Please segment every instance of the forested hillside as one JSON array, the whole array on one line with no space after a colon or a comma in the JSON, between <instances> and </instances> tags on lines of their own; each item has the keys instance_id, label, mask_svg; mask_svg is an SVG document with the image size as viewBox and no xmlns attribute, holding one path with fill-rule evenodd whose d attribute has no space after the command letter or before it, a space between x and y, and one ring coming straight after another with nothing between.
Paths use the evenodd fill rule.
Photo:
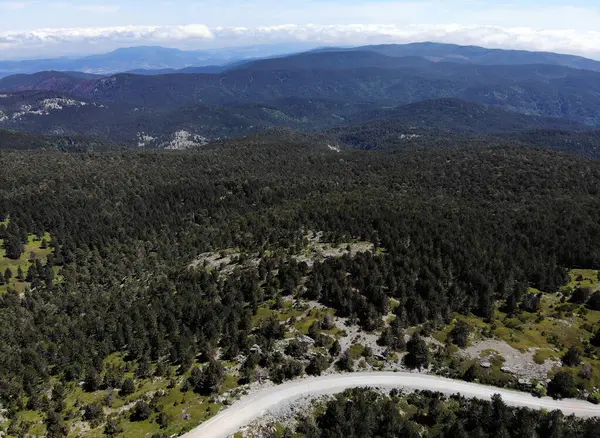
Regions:
<instances>
[{"instance_id":1,"label":"forested hillside","mask_svg":"<svg viewBox=\"0 0 600 438\"><path fill-rule=\"evenodd\" d=\"M117 144L106 141L75 136L76 137L55 136L32 134L21 132L5 130L0 129L0 150L36 150L40 149L47 150L54 150L66 152L93 152L115 150L124 148Z\"/></svg>"},{"instance_id":2,"label":"forested hillside","mask_svg":"<svg viewBox=\"0 0 600 438\"><path fill-rule=\"evenodd\" d=\"M88 81L101 78L101 76L84 74L85 73L73 72L43 71L32 74L21 74L13 75L0 79L0 83L3 91L8 91L15 92L31 90L48 90L56 92L70 92L79 85Z\"/></svg>"},{"instance_id":3,"label":"forested hillside","mask_svg":"<svg viewBox=\"0 0 600 438\"><path fill-rule=\"evenodd\" d=\"M464 147L370 151L330 149L326 141L283 131L269 135L214 143L202 151L141 151L71 154L49 151L0 153L0 239L13 245L3 258L22 257L24 249L14 243L30 235L51 236L48 259L22 273L30 286L22 292L10 287L0 298L0 394L12 436L29 430L38 435L63 436L84 426L109 435L129 436L161 430L176 434L209 417L223 404L210 396L257 378L264 371L274 382L325 369L340 356L339 329L332 325L330 312L364 330L387 333L381 340L391 349L404 350L403 330L428 322L441 329L453 321L455 313L475 315L493 322L499 302L522 302L530 286L551 294L569 282L569 268L600 268L600 163L558 153L522 147ZM297 332L311 337L322 350L322 359L308 360L303 345L281 348ZM294 304L305 301L325 306L322 323L317 317L293 320L302 314ZM582 356L591 361L599 351L590 343ZM339 368L352 369L350 352L340 359ZM585 331L585 343L594 335ZM580 390L592 391L592 382Z\"/></svg>"},{"instance_id":4,"label":"forested hillside","mask_svg":"<svg viewBox=\"0 0 600 438\"><path fill-rule=\"evenodd\" d=\"M424 100L453 97L496 106L529 115L563 118L592 126L600 126L598 118L600 73L592 71L545 64L505 65L478 65L455 62L435 62L419 57L392 57L366 50L362 51L312 52L246 63L223 72L211 74L170 74L150 76L144 75L122 74L101 78L76 77L71 74L56 72L44 72L29 76L16 76L0 79L0 91L7 92L43 90L64 93L68 96L119 107L166 111L199 104L228 106L243 103L267 103L288 98L296 98L338 101L348 103L370 103L373 109L404 105Z\"/></svg>"},{"instance_id":5,"label":"forested hillside","mask_svg":"<svg viewBox=\"0 0 600 438\"><path fill-rule=\"evenodd\" d=\"M324 134L351 148L369 150L376 149L413 148L428 149L432 148L479 147L500 146L510 144L522 147L533 147L556 150L588 158L600 159L600 131L592 130L578 124L561 119L527 116L469 102L450 99L420 102L396 109L363 113L360 118L374 117L375 120L347 125L325 130Z\"/></svg>"},{"instance_id":6,"label":"forested hillside","mask_svg":"<svg viewBox=\"0 0 600 438\"><path fill-rule=\"evenodd\" d=\"M469 101L451 98L441 98L443 99L427 100L391 109L386 109L371 111L359 114L353 118L354 122L367 120L372 125L396 123L406 126L424 128L434 128L445 131L454 132L501 133L539 129L558 129L578 131L590 131L592 127L567 119L533 116L511 111L504 110L497 107L484 105Z\"/></svg>"},{"instance_id":7,"label":"forested hillside","mask_svg":"<svg viewBox=\"0 0 600 438\"><path fill-rule=\"evenodd\" d=\"M48 71L27 75L15 75L0 79L0 128L48 135L79 136L136 147L166 149L185 149L204 145L210 141L260 133L268 129L281 127L313 132L334 129L340 139L352 147L367 149L404 145L417 135L423 138L409 144L435 143L449 135L451 145L462 141L465 133L476 134L482 144L515 142L545 147L544 140L551 140L549 147L589 157L597 157L595 136L579 133L600 128L600 74L595 61L555 54L489 50L473 47L421 44L401 46L369 46L351 49L326 49L271 58L240 62L218 68L189 68L163 72L171 74L123 73L105 77L75 72ZM175 60L199 54L147 47L143 52L155 61L162 54ZM541 131L573 131L572 137L568 135L536 132ZM523 136L503 136L522 132L534 132ZM481 134L494 134L493 138L481 138ZM124 53L116 53L119 60Z\"/></svg>"}]
</instances>

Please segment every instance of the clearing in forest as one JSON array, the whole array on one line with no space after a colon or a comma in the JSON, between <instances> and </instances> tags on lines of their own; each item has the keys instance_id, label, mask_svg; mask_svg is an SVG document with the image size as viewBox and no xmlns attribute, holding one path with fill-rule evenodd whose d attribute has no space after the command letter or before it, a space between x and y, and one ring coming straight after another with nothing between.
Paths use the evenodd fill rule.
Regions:
<instances>
[{"instance_id":1,"label":"clearing in forest","mask_svg":"<svg viewBox=\"0 0 600 438\"><path fill-rule=\"evenodd\" d=\"M30 285L26 280L27 272L33 263L38 259L44 265L47 261L48 256L53 252L50 246L51 238L50 234L46 233L42 237L31 234L28 235L28 241L24 245L24 250L19 259L11 259L6 256L6 252L4 248L4 240L0 238L0 272L4 281L0 282L0 295L7 293L9 288L16 290L21 296ZM8 221L3 221L0 225L8 225ZM19 277L19 268L23 273Z\"/></svg>"}]
</instances>

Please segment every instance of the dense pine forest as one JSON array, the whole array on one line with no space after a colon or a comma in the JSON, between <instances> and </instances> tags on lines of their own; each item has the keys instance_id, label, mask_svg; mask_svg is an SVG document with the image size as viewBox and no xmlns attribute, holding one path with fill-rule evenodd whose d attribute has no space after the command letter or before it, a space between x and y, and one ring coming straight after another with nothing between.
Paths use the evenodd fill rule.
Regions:
<instances>
[{"instance_id":1,"label":"dense pine forest","mask_svg":"<svg viewBox=\"0 0 600 438\"><path fill-rule=\"evenodd\" d=\"M0 234L6 259L28 258L24 250L30 235L48 238L49 255L23 272L22 291L8 285L0 296L0 401L12 423L11 433L19 436L20 410L42 412L47 436L66 436L73 411L66 403L69 390L80 385L87 391L114 389L127 396L144 377L192 374L183 389L209 394L218 392L225 379L222 363L246 357L241 374L249 378L260 361L276 381L302 373L298 361L279 362L271 356L253 357L257 346L266 354L285 333L286 328L273 318L256 325L261 306L270 301L278 304L292 296L321 303L368 332L383 330L387 314L395 315L395 330L404 330L429 321L441 328L452 321L454 313L475 315L493 322L497 302L521 303L530 287L552 293L568 282L568 268L600 268L600 163L556 152L514 146L441 148L338 152L306 137L267 135L217 143L198 151L134 151L72 154L53 151L3 151L0 155ZM335 247L350 242L369 242L373 250L313 262L297 261L311 233L318 232ZM236 267L224 273L205 264L190 266L201 254L233 250L239 255ZM116 353L125 353L126 368L110 368L105 359ZM94 405L85 409L86 420L95 420ZM342 436L324 429L308 436ZM118 435L119 430L109 422L104 433ZM140 419L148 418L148 406L139 406ZM461 400L460 417L471 408ZM324 347L335 349L326 339Z\"/></svg>"},{"instance_id":2,"label":"dense pine forest","mask_svg":"<svg viewBox=\"0 0 600 438\"><path fill-rule=\"evenodd\" d=\"M457 396L448 398L441 394L424 391L408 394L393 390L389 395L381 394L371 390L357 389L347 391L326 402L314 415L302 416L295 428L308 438L343 437L354 438L369 437L445 437L460 438L475 437L479 438L490 437L582 437L589 438L598 437L600 425L598 419L580 420L573 417L565 417L560 412L542 413L523 408L517 409L507 406L498 395L491 401L470 400ZM291 429L287 429L284 433L291 434Z\"/></svg>"}]
</instances>

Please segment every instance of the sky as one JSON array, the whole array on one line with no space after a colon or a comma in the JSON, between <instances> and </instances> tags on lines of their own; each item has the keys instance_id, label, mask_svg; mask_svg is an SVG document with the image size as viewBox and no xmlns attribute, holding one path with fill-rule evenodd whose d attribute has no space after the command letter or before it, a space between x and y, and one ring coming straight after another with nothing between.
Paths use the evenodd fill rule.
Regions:
<instances>
[{"instance_id":1,"label":"sky","mask_svg":"<svg viewBox=\"0 0 600 438\"><path fill-rule=\"evenodd\" d=\"M0 0L0 59L16 59L101 53L121 47L156 45L186 49L198 49L296 42L324 45L350 45L428 41L481 45L486 47L554 51L600 59L600 0L519 0L507 1L477 0L251 0L19 0Z\"/></svg>"}]
</instances>

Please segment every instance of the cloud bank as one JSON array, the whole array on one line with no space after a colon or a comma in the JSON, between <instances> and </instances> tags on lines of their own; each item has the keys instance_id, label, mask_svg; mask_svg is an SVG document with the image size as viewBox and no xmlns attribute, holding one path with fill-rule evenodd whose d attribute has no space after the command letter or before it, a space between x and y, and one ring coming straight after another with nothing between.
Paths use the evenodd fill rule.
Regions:
<instances>
[{"instance_id":1,"label":"cloud bank","mask_svg":"<svg viewBox=\"0 0 600 438\"><path fill-rule=\"evenodd\" d=\"M408 25L372 24L322 25L290 25L247 27L209 27L202 24L164 26L129 26L90 28L62 28L0 32L0 57L4 58L26 54L42 53L47 50L64 52L90 50L95 47L95 51L144 44L160 44L172 47L191 48L220 47L271 43L298 42L314 43L318 45L353 45L383 43L402 43L418 41L431 41L491 47L547 51L575 54L600 59L600 31L564 29L536 29L525 27L473 26L456 24Z\"/></svg>"}]
</instances>

